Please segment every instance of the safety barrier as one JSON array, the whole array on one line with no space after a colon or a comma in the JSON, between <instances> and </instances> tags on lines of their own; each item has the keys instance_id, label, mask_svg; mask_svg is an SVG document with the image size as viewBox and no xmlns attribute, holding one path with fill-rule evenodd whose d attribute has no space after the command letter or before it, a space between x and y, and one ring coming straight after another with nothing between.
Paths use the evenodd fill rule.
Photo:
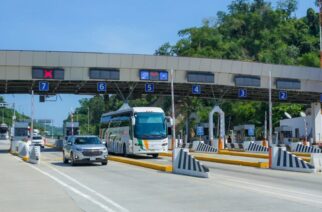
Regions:
<instances>
[{"instance_id":1,"label":"safety barrier","mask_svg":"<svg viewBox=\"0 0 322 212\"><path fill-rule=\"evenodd\" d=\"M213 153L217 152L217 149L207 144L205 144L199 141L194 141L192 146L192 150L196 152L208 152Z\"/></svg>"},{"instance_id":2,"label":"safety barrier","mask_svg":"<svg viewBox=\"0 0 322 212\"><path fill-rule=\"evenodd\" d=\"M19 141L18 150L18 156L22 158L24 161L28 161L29 159L29 144L27 142L21 141L20 143Z\"/></svg>"},{"instance_id":3,"label":"safety barrier","mask_svg":"<svg viewBox=\"0 0 322 212\"><path fill-rule=\"evenodd\" d=\"M186 175L199 177L208 178L209 170L206 166L202 165L201 162L196 159L191 155L189 153L188 149L177 148L174 152L174 164L173 171L174 173Z\"/></svg>"},{"instance_id":4,"label":"safety barrier","mask_svg":"<svg viewBox=\"0 0 322 212\"><path fill-rule=\"evenodd\" d=\"M241 143L227 143L226 145L227 149L236 150L243 150L244 148L243 144Z\"/></svg>"},{"instance_id":5,"label":"safety barrier","mask_svg":"<svg viewBox=\"0 0 322 212\"><path fill-rule=\"evenodd\" d=\"M252 142L244 142L244 150L248 152L264 152L268 153L268 148L259 144Z\"/></svg>"},{"instance_id":6,"label":"safety barrier","mask_svg":"<svg viewBox=\"0 0 322 212\"><path fill-rule=\"evenodd\" d=\"M193 147L193 143L181 143L183 144L179 144L178 147L179 148L186 148L191 149Z\"/></svg>"},{"instance_id":7,"label":"safety barrier","mask_svg":"<svg viewBox=\"0 0 322 212\"><path fill-rule=\"evenodd\" d=\"M20 142L23 142L18 140L14 140L12 141L11 142L11 146L10 153L16 155L18 155L18 147Z\"/></svg>"},{"instance_id":8,"label":"safety barrier","mask_svg":"<svg viewBox=\"0 0 322 212\"><path fill-rule=\"evenodd\" d=\"M287 151L285 147L273 147L271 151L271 161L270 168L275 169L291 171L306 172L310 173L315 172L315 170L314 166L305 161L291 153Z\"/></svg>"},{"instance_id":9,"label":"safety barrier","mask_svg":"<svg viewBox=\"0 0 322 212\"><path fill-rule=\"evenodd\" d=\"M34 164L38 164L40 161L40 146L35 145L31 145L29 149L29 162Z\"/></svg>"},{"instance_id":10,"label":"safety barrier","mask_svg":"<svg viewBox=\"0 0 322 212\"><path fill-rule=\"evenodd\" d=\"M318 148L311 146L306 146L302 144L298 143L294 143L296 144L291 144L290 147L291 147L291 151L296 152L311 153L322 153L322 150Z\"/></svg>"},{"instance_id":11,"label":"safety barrier","mask_svg":"<svg viewBox=\"0 0 322 212\"><path fill-rule=\"evenodd\" d=\"M312 155L311 153L311 162L310 162L312 166L314 166L316 171L318 172L322 172L322 154L313 153Z\"/></svg>"}]
</instances>

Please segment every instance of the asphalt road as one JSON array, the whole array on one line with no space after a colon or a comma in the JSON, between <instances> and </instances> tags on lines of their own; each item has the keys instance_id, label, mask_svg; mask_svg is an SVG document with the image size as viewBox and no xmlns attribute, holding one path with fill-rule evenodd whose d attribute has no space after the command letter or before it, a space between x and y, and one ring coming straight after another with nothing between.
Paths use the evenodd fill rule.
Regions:
<instances>
[{"instance_id":1,"label":"asphalt road","mask_svg":"<svg viewBox=\"0 0 322 212\"><path fill-rule=\"evenodd\" d=\"M180 175L171 174L111 161L107 166L93 165L82 165L74 167L62 163L61 152L46 149L42 154L42 162L38 165L33 165L23 162L5 151L7 144L1 144L0 149L0 211L17 211L22 208L26 211L44 211L45 206L47 211L170 211L275 211L318 211L322 211L322 174L312 174L288 172L212 163L208 162L202 162L210 168L210 175L209 179L203 179ZM171 158L163 157L159 160L169 161ZM152 162L156 159L146 159Z\"/></svg>"}]
</instances>

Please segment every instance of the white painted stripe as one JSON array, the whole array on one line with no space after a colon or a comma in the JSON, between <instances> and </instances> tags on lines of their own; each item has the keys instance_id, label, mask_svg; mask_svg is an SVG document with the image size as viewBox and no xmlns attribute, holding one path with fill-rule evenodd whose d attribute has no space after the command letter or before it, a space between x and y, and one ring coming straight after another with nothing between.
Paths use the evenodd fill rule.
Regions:
<instances>
[{"instance_id":1,"label":"white painted stripe","mask_svg":"<svg viewBox=\"0 0 322 212\"><path fill-rule=\"evenodd\" d=\"M237 187L258 192L259 193L265 193L270 195L273 197L278 197L296 202L300 202L306 204L312 204L312 203L317 205L322 206L322 196L294 190L288 189L283 189L279 187L275 186L265 185L262 183L258 183L250 182L245 180L227 176L228 175L222 175L217 173L215 177L221 177L224 179L218 181L219 184L223 184L232 187ZM228 182L223 182L226 181Z\"/></svg>"},{"instance_id":2,"label":"white painted stripe","mask_svg":"<svg viewBox=\"0 0 322 212\"><path fill-rule=\"evenodd\" d=\"M50 174L40 169L33 165L26 163L29 166L39 172L55 181L62 186L70 190L76 194L88 200L94 204L98 206L104 210L106 211L113 212L115 211L113 210L107 206L97 201L90 196L85 194L79 190L67 184ZM15 157L17 160L21 160L19 158Z\"/></svg>"},{"instance_id":3,"label":"white painted stripe","mask_svg":"<svg viewBox=\"0 0 322 212\"><path fill-rule=\"evenodd\" d=\"M121 206L112 200L103 195L96 191L83 184L77 180L62 172L48 165L45 165L56 172L61 175L78 185L87 190L91 192L113 206L121 211L126 212L128 212L129 211L125 208Z\"/></svg>"}]
</instances>

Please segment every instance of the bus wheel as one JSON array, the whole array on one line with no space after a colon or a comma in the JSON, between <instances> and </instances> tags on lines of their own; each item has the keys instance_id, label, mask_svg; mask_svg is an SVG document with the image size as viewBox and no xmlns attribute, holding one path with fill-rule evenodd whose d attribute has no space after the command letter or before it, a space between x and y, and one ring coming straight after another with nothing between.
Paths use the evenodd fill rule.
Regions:
<instances>
[{"instance_id":1,"label":"bus wheel","mask_svg":"<svg viewBox=\"0 0 322 212\"><path fill-rule=\"evenodd\" d=\"M159 154L152 154L153 159L154 158L158 158Z\"/></svg>"},{"instance_id":2,"label":"bus wheel","mask_svg":"<svg viewBox=\"0 0 322 212\"><path fill-rule=\"evenodd\" d=\"M125 156L127 156L126 150L126 146L127 145L123 144L123 151L122 155Z\"/></svg>"}]
</instances>

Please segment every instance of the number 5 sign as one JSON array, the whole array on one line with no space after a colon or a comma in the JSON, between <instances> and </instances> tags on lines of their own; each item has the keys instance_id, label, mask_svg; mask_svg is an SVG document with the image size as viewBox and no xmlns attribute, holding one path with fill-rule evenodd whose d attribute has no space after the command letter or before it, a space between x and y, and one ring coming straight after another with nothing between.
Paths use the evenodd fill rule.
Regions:
<instances>
[{"instance_id":1,"label":"number 5 sign","mask_svg":"<svg viewBox=\"0 0 322 212\"><path fill-rule=\"evenodd\" d=\"M106 82L98 82L97 85L97 91L100 92L106 92L107 88Z\"/></svg>"}]
</instances>

